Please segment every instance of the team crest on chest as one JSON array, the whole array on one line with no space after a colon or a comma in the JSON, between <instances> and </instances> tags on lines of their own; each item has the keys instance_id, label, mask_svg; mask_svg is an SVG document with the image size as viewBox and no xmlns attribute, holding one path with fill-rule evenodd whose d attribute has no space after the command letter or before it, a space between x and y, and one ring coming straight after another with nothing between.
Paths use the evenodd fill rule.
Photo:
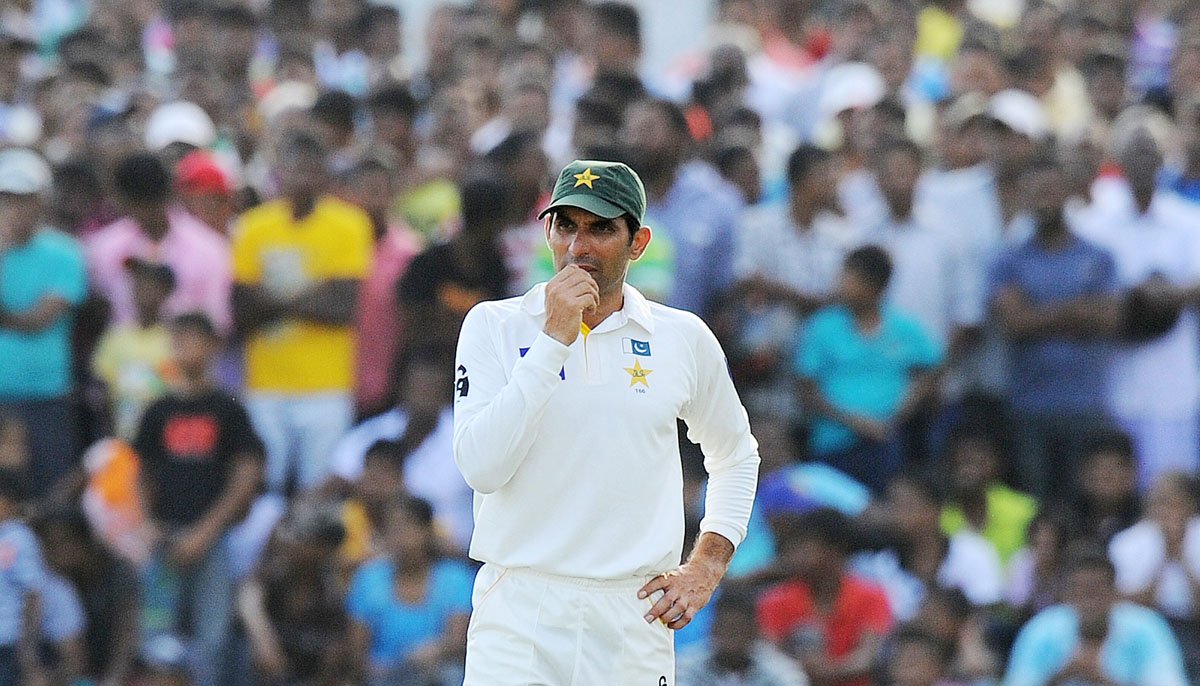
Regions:
<instances>
[{"instance_id":1,"label":"team crest on chest","mask_svg":"<svg viewBox=\"0 0 1200 686\"><path fill-rule=\"evenodd\" d=\"M653 370L643 368L640 363L640 360L635 360L634 366L623 369L631 376L630 387L640 384L648 388L649 387L648 378L649 374L651 374Z\"/></svg>"}]
</instances>

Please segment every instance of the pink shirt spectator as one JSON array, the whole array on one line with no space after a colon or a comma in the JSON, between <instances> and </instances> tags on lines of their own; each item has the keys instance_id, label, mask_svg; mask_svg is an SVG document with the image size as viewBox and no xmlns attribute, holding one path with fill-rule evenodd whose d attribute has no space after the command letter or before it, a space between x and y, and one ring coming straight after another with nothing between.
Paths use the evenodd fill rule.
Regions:
<instances>
[{"instance_id":1,"label":"pink shirt spectator","mask_svg":"<svg viewBox=\"0 0 1200 686\"><path fill-rule=\"evenodd\" d=\"M169 265L175 273L177 286L164 305L165 314L172 316L191 311L204 311L221 331L228 331L232 324L231 301L231 256L228 242L182 208L174 207L169 210L169 228L167 234L157 243L141 231L131 218L125 217L99 230L85 240L89 274L95 290L112 305L112 324L132 323L136 317L131 281L126 271L125 262L128 257L135 256Z\"/></svg>"},{"instance_id":2,"label":"pink shirt spectator","mask_svg":"<svg viewBox=\"0 0 1200 686\"><path fill-rule=\"evenodd\" d=\"M357 312L356 402L360 410L381 410L391 405L391 376L395 366L401 332L397 301L397 283L412 259L421 249L421 240L409 227L392 225L376 247L372 270L362 282Z\"/></svg>"}]
</instances>

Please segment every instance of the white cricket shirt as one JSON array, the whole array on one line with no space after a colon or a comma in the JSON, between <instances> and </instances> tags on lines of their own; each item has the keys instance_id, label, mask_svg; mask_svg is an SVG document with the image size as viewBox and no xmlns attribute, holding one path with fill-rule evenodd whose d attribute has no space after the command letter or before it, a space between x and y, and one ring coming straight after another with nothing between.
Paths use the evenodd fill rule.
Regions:
<instances>
[{"instance_id":1,"label":"white cricket shirt","mask_svg":"<svg viewBox=\"0 0 1200 686\"><path fill-rule=\"evenodd\" d=\"M683 483L676 419L681 418L688 424L688 437L701 445L709 480L701 531L718 533L738 545L745 535L757 482L758 450L716 338L696 315L647 301L634 287L624 285L624 307L567 348L542 332L545 322L544 283L520 297L478 304L465 317L457 346L454 457L466 480L474 490L475 528L469 553L474 559L507 567L526 567L552 574L599 579L617 579L661 573L679 565L684 533Z\"/></svg>"}]
</instances>

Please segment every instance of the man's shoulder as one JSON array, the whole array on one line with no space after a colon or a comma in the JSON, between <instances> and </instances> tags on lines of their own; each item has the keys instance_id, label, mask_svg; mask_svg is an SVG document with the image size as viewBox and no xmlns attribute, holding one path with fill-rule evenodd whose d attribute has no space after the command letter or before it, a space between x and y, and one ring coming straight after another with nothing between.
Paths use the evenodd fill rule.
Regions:
<instances>
[{"instance_id":1,"label":"man's shoulder","mask_svg":"<svg viewBox=\"0 0 1200 686\"><path fill-rule=\"evenodd\" d=\"M264 202L247 210L240 215L234 237L236 238L254 232L261 231L267 227L276 225L287 218L287 207L284 201L277 199Z\"/></svg>"}]
</instances>

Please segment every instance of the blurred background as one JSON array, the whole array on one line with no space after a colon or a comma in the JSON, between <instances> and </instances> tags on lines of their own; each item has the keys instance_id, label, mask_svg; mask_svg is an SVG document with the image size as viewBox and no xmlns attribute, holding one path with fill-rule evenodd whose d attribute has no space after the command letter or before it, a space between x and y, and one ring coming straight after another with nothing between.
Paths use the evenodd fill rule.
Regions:
<instances>
[{"instance_id":1,"label":"blurred background","mask_svg":"<svg viewBox=\"0 0 1200 686\"><path fill-rule=\"evenodd\" d=\"M1189 0L649 0L631 3L573 0L7 0L0 4L0 684L350 684L436 686L460 683L475 564L468 558L473 498L452 461L453 350L463 315L479 301L519 295L554 272L537 215L561 166L576 158L626 161L645 180L653 242L628 279L650 298L699 314L720 338L761 448L762 478L750 530L712 604L676 637L679 686L1062 684L1200 684L1200 256L1200 5ZM706 481L699 449L681 438L689 539L698 529Z\"/></svg>"}]
</instances>

